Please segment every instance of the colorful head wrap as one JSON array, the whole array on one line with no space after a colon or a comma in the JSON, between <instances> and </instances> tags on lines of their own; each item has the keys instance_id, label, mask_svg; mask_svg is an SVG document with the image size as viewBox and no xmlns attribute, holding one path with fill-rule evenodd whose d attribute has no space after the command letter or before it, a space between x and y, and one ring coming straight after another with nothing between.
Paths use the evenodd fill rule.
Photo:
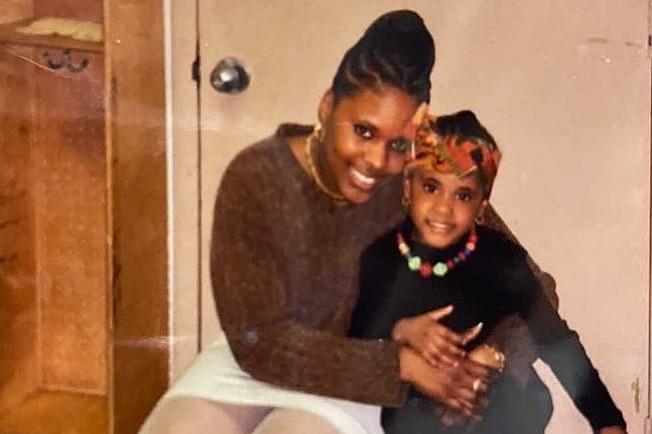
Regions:
<instances>
[{"instance_id":1,"label":"colorful head wrap","mask_svg":"<svg viewBox=\"0 0 652 434\"><path fill-rule=\"evenodd\" d=\"M443 136L437 133L436 118L429 114L420 125L418 129L413 143L412 156L406 166L406 174L410 173L419 167L424 167L437 172L448 174L453 173L460 178L477 171L488 196L496 176L502 154L494 142L490 142L480 137L468 136L462 133ZM473 120L477 122L474 115Z\"/></svg>"}]
</instances>

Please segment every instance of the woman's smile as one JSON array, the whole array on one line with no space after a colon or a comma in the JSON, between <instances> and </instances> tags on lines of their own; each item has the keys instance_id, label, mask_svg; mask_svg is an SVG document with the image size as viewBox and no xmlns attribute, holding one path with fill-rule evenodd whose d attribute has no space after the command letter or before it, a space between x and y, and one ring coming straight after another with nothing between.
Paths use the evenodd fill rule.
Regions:
<instances>
[{"instance_id":1,"label":"woman's smile","mask_svg":"<svg viewBox=\"0 0 652 434\"><path fill-rule=\"evenodd\" d=\"M320 105L320 118L324 126L325 133L317 153L319 160L317 164L327 187L345 197L348 202L360 204L368 201L384 180L401 173L404 165L406 152L403 145L407 142L414 128L411 120L420 103L407 93L392 87L385 87L380 89L365 89L334 102L332 93L326 93Z\"/></svg>"},{"instance_id":2,"label":"woman's smile","mask_svg":"<svg viewBox=\"0 0 652 434\"><path fill-rule=\"evenodd\" d=\"M379 181L379 179L372 176L368 176L362 173L354 168L349 168L349 177L350 181L355 187L359 189L367 192L372 190Z\"/></svg>"}]
</instances>

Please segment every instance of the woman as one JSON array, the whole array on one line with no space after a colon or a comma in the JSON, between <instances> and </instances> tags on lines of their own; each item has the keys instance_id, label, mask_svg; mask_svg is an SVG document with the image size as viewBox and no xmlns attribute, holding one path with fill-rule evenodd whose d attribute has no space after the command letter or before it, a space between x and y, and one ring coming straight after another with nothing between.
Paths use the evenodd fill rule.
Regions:
<instances>
[{"instance_id":1,"label":"woman","mask_svg":"<svg viewBox=\"0 0 652 434\"><path fill-rule=\"evenodd\" d=\"M223 177L215 207L211 257L211 273L217 308L226 337L207 348L161 401L140 432L145 433L272 433L276 432L347 433L380 432L377 406L398 406L404 401L407 383L439 402L469 414L477 411L478 381L489 373L485 368L463 359L460 347L475 331L457 334L439 327L442 355L460 361L454 368L434 369L414 351L390 341L365 341L346 338L351 313L357 297L358 257L363 248L402 219L397 205L401 196L401 173L407 145L414 133L417 113L429 100L431 70L435 60L433 40L420 17L412 11L393 11L378 18L343 58L332 84L320 102L318 113L322 128L282 124L275 135L242 151L231 163Z\"/></svg>"}]
</instances>

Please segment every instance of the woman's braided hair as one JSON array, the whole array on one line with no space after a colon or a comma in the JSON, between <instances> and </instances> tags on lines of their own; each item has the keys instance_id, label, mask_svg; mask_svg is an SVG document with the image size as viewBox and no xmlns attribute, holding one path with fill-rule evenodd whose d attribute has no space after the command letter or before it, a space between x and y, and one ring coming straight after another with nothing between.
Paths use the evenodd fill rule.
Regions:
<instances>
[{"instance_id":1,"label":"woman's braided hair","mask_svg":"<svg viewBox=\"0 0 652 434\"><path fill-rule=\"evenodd\" d=\"M435 60L435 47L433 38L419 15L411 10L398 10L384 14L373 22L358 41L346 53L337 71L331 87L336 103L342 97L351 95L364 88L380 89L384 86L393 86L413 97L419 102L429 102L431 86L430 76Z\"/></svg>"}]
</instances>

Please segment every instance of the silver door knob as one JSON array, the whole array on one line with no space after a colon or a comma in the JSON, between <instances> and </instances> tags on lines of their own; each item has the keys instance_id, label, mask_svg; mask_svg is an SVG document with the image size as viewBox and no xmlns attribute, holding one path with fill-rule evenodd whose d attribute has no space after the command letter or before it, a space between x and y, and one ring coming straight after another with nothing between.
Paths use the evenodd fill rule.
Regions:
<instances>
[{"instance_id":1,"label":"silver door knob","mask_svg":"<svg viewBox=\"0 0 652 434\"><path fill-rule=\"evenodd\" d=\"M217 65L213 70L210 77L211 85L219 92L231 94L238 94L246 90L250 83L250 76L240 61L234 58L226 58L219 61Z\"/></svg>"}]
</instances>

